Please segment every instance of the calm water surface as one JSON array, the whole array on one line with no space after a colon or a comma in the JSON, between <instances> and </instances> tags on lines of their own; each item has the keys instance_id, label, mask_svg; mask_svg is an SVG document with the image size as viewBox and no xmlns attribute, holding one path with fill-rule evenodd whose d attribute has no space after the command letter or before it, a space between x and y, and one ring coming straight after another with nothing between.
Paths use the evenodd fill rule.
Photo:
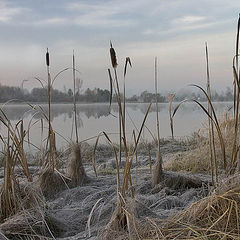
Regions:
<instances>
[{"instance_id":1,"label":"calm water surface","mask_svg":"<svg viewBox=\"0 0 240 240\"><path fill-rule=\"evenodd\" d=\"M116 142L118 141L118 118L115 117L109 114L109 104L77 104L78 118L78 127L80 140L84 140L95 136L103 131L107 132L112 140ZM207 119L206 114L194 103L184 103L179 109L174 118L174 136L181 137L190 136L193 132L198 130ZM44 117L38 110L32 110L28 105L19 105L15 104L2 107L3 110L10 120L14 123L23 118L25 128L27 128L30 123L36 123L31 127L30 134L31 142L39 146L41 139L41 123L40 119ZM53 128L56 133L57 148L65 146L72 136L73 108L71 104L52 104L52 118ZM131 138L132 132L135 127L140 128L143 119L148 106L148 104L140 103L129 103L126 107L127 134L129 139ZM170 131L169 120L168 103L159 103L160 131L161 137L168 137L171 135ZM146 122L147 127L154 133L156 128L155 118L156 118L155 106L153 105ZM227 111L232 107L232 103L228 102L229 103L214 103L218 115L220 115ZM118 114L118 110L117 105L112 105L112 112L116 117ZM144 129L143 136L147 139L152 139L147 129ZM0 125L1 134L6 135L7 131L3 125ZM43 120L45 129L43 139L46 138L47 129L47 123ZM47 112L47 105L41 105L42 109ZM93 143L97 139L93 139L88 142ZM105 142L104 138L102 138L101 142Z\"/></svg>"}]
</instances>

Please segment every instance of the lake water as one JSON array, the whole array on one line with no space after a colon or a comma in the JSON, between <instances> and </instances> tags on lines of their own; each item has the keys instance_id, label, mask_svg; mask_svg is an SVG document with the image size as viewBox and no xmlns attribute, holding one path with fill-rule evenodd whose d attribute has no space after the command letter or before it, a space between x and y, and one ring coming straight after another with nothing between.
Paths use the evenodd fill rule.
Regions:
<instances>
[{"instance_id":1,"label":"lake water","mask_svg":"<svg viewBox=\"0 0 240 240\"><path fill-rule=\"evenodd\" d=\"M108 133L113 142L118 142L118 118L115 117L109 114L109 104L77 104L78 118L78 128L80 140L85 140L93 137L104 131ZM177 112L174 118L174 135L177 137L181 137L190 136L193 132L198 130L207 119L206 114L194 103L184 103ZM52 104L52 118L53 128L56 133L57 148L65 146L72 136L73 110L73 106L70 104ZM1 108L12 122L15 123L22 118L26 129L32 118L36 124L31 128L30 133L31 142L38 146L41 141L41 125L40 120L43 116L35 110L33 110L27 105L19 105L15 104L3 106ZM126 106L127 135L130 140L134 127L140 128L143 119L148 107L148 104L140 103L128 103ZM169 103L161 103L159 106L160 128L160 136L166 138L171 136L169 121ZM150 129L152 133L156 134L156 116L154 103L149 114L145 125ZM229 110L232 106L232 102L214 103L217 114L220 115ZM145 127L143 134L144 138L151 140L152 138L147 129ZM112 113L116 116L118 116L118 109L116 103L112 107ZM7 132L4 126L1 123L0 128L1 134L6 136ZM40 105L43 109L43 110L47 112L47 105ZM87 141L94 144L96 138ZM43 138L46 137L47 130L45 129ZM107 141L103 138L101 139L102 143ZM47 128L47 123L45 122L43 126Z\"/></svg>"}]
</instances>

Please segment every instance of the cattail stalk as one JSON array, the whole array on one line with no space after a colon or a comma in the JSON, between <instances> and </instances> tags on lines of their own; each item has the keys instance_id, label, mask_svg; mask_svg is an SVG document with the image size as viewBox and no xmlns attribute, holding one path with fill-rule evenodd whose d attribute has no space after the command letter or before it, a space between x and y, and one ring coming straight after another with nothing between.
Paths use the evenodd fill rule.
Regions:
<instances>
[{"instance_id":1,"label":"cattail stalk","mask_svg":"<svg viewBox=\"0 0 240 240\"><path fill-rule=\"evenodd\" d=\"M117 63L116 53L112 45L112 43L110 40L110 55L112 66L114 69L115 81L117 88L117 93L116 95L118 104L122 105L121 104L121 98L120 93L119 86L118 82L116 69L118 64ZM121 164L122 153L121 155L122 149L122 116L123 118L120 107L119 108L119 161Z\"/></svg>"},{"instance_id":2,"label":"cattail stalk","mask_svg":"<svg viewBox=\"0 0 240 240\"><path fill-rule=\"evenodd\" d=\"M48 90L48 137L49 151L48 158L52 165L52 169L54 170L54 162L52 158L53 156L53 152L52 143L53 145L52 138L51 120L51 83L50 66L50 56L47 47L46 59L47 73L48 79L47 84Z\"/></svg>"},{"instance_id":3,"label":"cattail stalk","mask_svg":"<svg viewBox=\"0 0 240 240\"><path fill-rule=\"evenodd\" d=\"M123 144L125 153L126 161L126 165L129 165L129 159L127 143L126 134L126 128L124 118L121 96L119 85L118 77L117 72L117 61L116 54L111 42L110 43L110 54L112 66L114 70L114 81L116 86L115 91L116 89L116 94L119 111L119 119L120 141L120 152L121 152L122 145L121 144L123 140ZM125 189L128 189L128 181L132 186L131 175L127 173L127 168L125 167L124 171L124 175L128 176L127 177L123 179L122 190L123 197L125 194ZM131 192L133 196L133 189ZM120 153L119 155L121 157ZM120 158L119 161L120 163Z\"/></svg>"}]
</instances>

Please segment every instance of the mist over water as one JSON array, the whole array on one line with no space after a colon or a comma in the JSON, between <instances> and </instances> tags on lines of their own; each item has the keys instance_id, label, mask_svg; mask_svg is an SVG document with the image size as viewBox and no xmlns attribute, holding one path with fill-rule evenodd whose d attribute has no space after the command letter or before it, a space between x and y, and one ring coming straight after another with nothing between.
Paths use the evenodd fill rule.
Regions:
<instances>
[{"instance_id":1,"label":"mist over water","mask_svg":"<svg viewBox=\"0 0 240 240\"><path fill-rule=\"evenodd\" d=\"M78 122L79 136L81 141L91 138L88 142L93 144L97 139L93 138L103 131L107 132L113 142L118 142L118 109L117 104L113 104L111 110L111 114L109 114L109 104L77 104L78 118ZM41 121L44 117L40 109L47 113L47 106L46 104L38 106L33 110L27 105L21 105L15 104L13 105L5 105L2 109L9 119L13 124L17 123L20 119L24 119L24 125L26 130L30 125L30 142L39 147L42 141L46 139L47 135L47 124L46 120L42 120L44 128L42 135ZM189 136L195 131L202 127L204 122L206 123L207 117L205 113L194 103L185 103L181 105L174 118L174 135L177 137L184 137ZM73 106L70 104L52 104L52 120L53 128L56 134L57 149L66 146L71 139L75 139L72 128L73 120ZM127 133L128 141L131 141L133 128L137 132L136 128L139 129L140 127L149 104L141 103L128 103L126 106L126 111ZM169 103L160 103L159 106L160 128L160 133L161 137L167 138L171 136L169 120ZM156 130L156 116L155 105L153 104L147 119L146 124L147 128L155 135ZM219 116L227 112L232 113L228 110L232 107L232 102L223 102L219 103L214 103L215 110ZM152 137L148 130L145 128L142 135L146 140L152 140ZM8 131L6 129L1 123L0 128L1 133L6 136ZM105 143L106 141L102 136L101 142ZM177 104L178 103L173 103L173 109Z\"/></svg>"}]
</instances>

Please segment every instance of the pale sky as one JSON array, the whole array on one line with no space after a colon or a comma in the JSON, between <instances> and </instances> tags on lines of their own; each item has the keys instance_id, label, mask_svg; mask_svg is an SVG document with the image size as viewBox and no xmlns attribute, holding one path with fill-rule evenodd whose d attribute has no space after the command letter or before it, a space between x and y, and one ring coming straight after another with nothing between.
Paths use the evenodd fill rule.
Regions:
<instances>
[{"instance_id":1,"label":"pale sky","mask_svg":"<svg viewBox=\"0 0 240 240\"><path fill-rule=\"evenodd\" d=\"M205 41L208 41L212 86L219 90L232 85L232 58L234 54L237 21L240 10L240 0L234 0L84 0L0 0L0 83L20 87L22 80L37 77L46 78L45 56L46 48L50 50L51 71L53 75L62 69L71 66L73 48L75 52L77 70L81 71L79 78L83 79L83 89L96 87L109 88L109 82L107 70L110 66L109 47L109 41L112 41L117 54L118 64L118 71L121 82L125 57L131 57L133 68L129 70L126 81L129 94L138 93L144 90L153 91L154 85L154 56L158 57L159 91L176 91L192 83L205 86L206 77L205 68ZM54 87L62 90L64 84L68 88L72 86L71 73L67 72L56 82ZM30 88L39 86L35 81L24 82L24 87Z\"/></svg>"}]
</instances>

